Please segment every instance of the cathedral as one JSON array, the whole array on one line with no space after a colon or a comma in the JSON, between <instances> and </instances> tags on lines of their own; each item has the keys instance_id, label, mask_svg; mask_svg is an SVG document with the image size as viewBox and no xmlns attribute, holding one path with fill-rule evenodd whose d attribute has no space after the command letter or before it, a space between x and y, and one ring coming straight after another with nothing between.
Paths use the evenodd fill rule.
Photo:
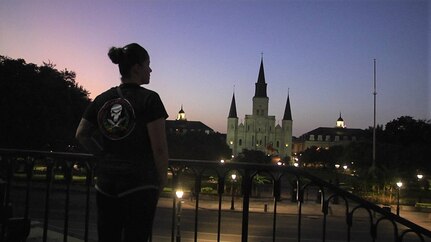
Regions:
<instances>
[{"instance_id":1,"label":"cathedral","mask_svg":"<svg viewBox=\"0 0 431 242\"><path fill-rule=\"evenodd\" d=\"M275 116L269 115L268 110L269 99L267 95L267 84L265 80L263 61L262 57L257 81L255 84L255 93L252 102L252 115L245 115L244 122L239 123L237 114L235 98L235 93L233 94L227 124L227 129L226 142L232 151L232 155L236 156L245 149L250 150L258 150L270 155L277 155L281 157L291 157L292 147L292 119L289 96L288 93L282 124L276 124L276 120Z\"/></svg>"}]
</instances>

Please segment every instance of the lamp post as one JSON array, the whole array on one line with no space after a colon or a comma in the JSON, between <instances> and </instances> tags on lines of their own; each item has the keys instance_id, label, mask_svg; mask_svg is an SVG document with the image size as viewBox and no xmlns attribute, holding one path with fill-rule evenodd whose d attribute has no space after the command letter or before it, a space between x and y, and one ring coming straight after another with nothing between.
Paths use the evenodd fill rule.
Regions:
<instances>
[{"instance_id":1,"label":"lamp post","mask_svg":"<svg viewBox=\"0 0 431 242\"><path fill-rule=\"evenodd\" d=\"M185 193L181 190L177 190L176 193L176 195L178 199L177 209L177 213L176 234L176 242L180 242L181 240L180 226L181 214L181 208L182 198L184 194Z\"/></svg>"},{"instance_id":2,"label":"lamp post","mask_svg":"<svg viewBox=\"0 0 431 242\"><path fill-rule=\"evenodd\" d=\"M234 183L236 180L236 174L232 174L231 176L232 180L231 191L231 208L229 209L234 210L235 210L234 203Z\"/></svg>"},{"instance_id":3,"label":"lamp post","mask_svg":"<svg viewBox=\"0 0 431 242\"><path fill-rule=\"evenodd\" d=\"M340 164L335 164L334 167L336 168L335 175L336 173L335 177L335 181L334 182L335 186L339 187L339 173L338 169L340 168ZM338 196L335 196L333 199L333 203L335 204L339 204Z\"/></svg>"},{"instance_id":4,"label":"lamp post","mask_svg":"<svg viewBox=\"0 0 431 242\"><path fill-rule=\"evenodd\" d=\"M397 216L399 216L400 208L400 190L403 184L401 181L397 182L396 184L398 188L397 193L397 205L396 212Z\"/></svg>"},{"instance_id":5,"label":"lamp post","mask_svg":"<svg viewBox=\"0 0 431 242\"><path fill-rule=\"evenodd\" d=\"M420 173L418 174L417 175L419 186L419 191L418 202L421 203L421 199L422 187L422 181L421 181L423 177L423 174Z\"/></svg>"}]
</instances>

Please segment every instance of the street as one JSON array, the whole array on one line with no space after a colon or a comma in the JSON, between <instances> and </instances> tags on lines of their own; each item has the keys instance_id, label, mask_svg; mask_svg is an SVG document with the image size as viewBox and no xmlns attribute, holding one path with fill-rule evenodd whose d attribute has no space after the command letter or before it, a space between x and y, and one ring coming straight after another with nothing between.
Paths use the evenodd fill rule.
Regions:
<instances>
[{"instance_id":1,"label":"street","mask_svg":"<svg viewBox=\"0 0 431 242\"><path fill-rule=\"evenodd\" d=\"M272 203L269 203L268 211L264 212L262 202L251 202L248 229L248 241L253 242L272 241L273 225L273 216ZM276 241L297 241L298 220L296 204L289 201L284 201L279 204L277 209L278 213L276 219ZM320 205L313 202L303 204L301 220L301 241L322 241L323 225L323 217L320 211ZM198 212L198 241L217 241L217 224L218 220L217 201L201 200ZM222 206L221 227L221 241L241 241L242 219L241 202L237 201L235 212L230 210L229 199L225 199ZM153 227L153 241L167 242L171 241L172 227L172 198L161 197ZM71 194L69 229L69 235L73 237L83 239L84 235L85 217L85 192L73 190ZM332 206L331 213L327 216L326 229L326 241L347 241L347 226L342 205ZM62 232L64 223L64 200L65 194L59 189L53 189L50 201L49 224L48 238L51 231ZM194 241L194 210L195 202L185 199L181 216L181 241ZM351 241L372 241L370 235L370 225L365 212L356 214L351 232ZM30 211L30 216L35 223L35 227L43 227L44 198L45 194L43 190L35 189L31 192ZM97 241L96 222L96 216L94 194L92 194L90 209L89 241ZM23 212L24 189L15 189L11 195L16 216L22 216ZM389 221L379 224L377 241L393 241L393 228ZM420 241L416 240L403 240L405 241Z\"/></svg>"}]
</instances>

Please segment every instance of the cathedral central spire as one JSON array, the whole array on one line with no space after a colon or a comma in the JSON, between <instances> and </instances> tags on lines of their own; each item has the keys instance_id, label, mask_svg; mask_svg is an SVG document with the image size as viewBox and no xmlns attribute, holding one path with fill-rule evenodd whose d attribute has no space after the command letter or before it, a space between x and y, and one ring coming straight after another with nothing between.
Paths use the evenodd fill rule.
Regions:
<instances>
[{"instance_id":1,"label":"cathedral central spire","mask_svg":"<svg viewBox=\"0 0 431 242\"><path fill-rule=\"evenodd\" d=\"M257 82L255 84L255 96L253 97L263 97L267 98L267 85L265 81L264 69L263 64L263 58L262 56L261 61L260 68Z\"/></svg>"}]
</instances>

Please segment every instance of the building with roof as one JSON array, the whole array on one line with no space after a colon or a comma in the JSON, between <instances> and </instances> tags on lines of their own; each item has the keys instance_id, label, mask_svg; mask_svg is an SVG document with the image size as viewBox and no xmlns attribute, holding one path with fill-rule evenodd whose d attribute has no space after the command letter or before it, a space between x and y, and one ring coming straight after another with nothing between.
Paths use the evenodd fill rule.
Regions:
<instances>
[{"instance_id":1,"label":"building with roof","mask_svg":"<svg viewBox=\"0 0 431 242\"><path fill-rule=\"evenodd\" d=\"M239 123L236 108L235 93L233 94L227 123L227 132L226 141L235 157L245 149L261 151L271 155L278 155L282 157L291 156L292 149L292 117L290 105L289 95L288 93L282 125L276 124L276 120L275 116L269 115L268 110L269 99L267 95L267 84L265 80L263 61L262 57L257 81L255 84L255 94L252 100L252 114L245 116L244 122Z\"/></svg>"},{"instance_id":2,"label":"building with roof","mask_svg":"<svg viewBox=\"0 0 431 242\"><path fill-rule=\"evenodd\" d=\"M196 132L208 134L214 133L214 130L203 123L199 121L188 121L186 117L186 114L183 109L182 105L181 108L177 116L177 120L166 120L166 130L168 134L184 134L192 132Z\"/></svg>"},{"instance_id":3,"label":"building with roof","mask_svg":"<svg viewBox=\"0 0 431 242\"><path fill-rule=\"evenodd\" d=\"M365 134L365 131L361 129L347 128L343 119L340 112L340 115L336 122L336 127L320 127L306 133L302 135L297 139L294 140L293 151L294 153L298 153L303 151L311 147L330 148L328 147L339 145L347 145L354 141L358 141L364 138Z\"/></svg>"}]
</instances>

